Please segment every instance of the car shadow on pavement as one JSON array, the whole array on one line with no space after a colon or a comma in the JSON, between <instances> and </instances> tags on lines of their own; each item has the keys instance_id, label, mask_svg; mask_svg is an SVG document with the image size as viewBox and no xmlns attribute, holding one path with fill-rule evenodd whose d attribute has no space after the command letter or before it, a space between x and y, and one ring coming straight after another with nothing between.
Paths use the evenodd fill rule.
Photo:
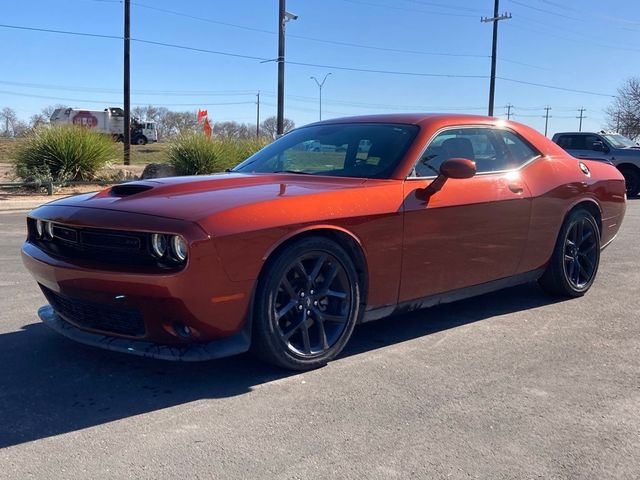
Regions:
<instances>
[{"instance_id":1,"label":"car shadow on pavement","mask_svg":"<svg viewBox=\"0 0 640 480\"><path fill-rule=\"evenodd\" d=\"M245 394L255 386L297 374L263 364L247 355L200 363L174 363L119 354L80 345L57 335L41 323L24 326L20 331L0 335L0 448L69 432L202 399L222 398ZM528 284L452 304L392 317L357 327L346 349L336 362L348 357L495 316L542 306L559 301L542 293L536 284Z\"/></svg>"}]
</instances>

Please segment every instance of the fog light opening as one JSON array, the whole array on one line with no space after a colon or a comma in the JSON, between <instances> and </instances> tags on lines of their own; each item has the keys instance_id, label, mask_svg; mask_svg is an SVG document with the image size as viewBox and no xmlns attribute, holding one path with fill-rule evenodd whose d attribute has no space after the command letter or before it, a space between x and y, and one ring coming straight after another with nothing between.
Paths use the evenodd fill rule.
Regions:
<instances>
[{"instance_id":1,"label":"fog light opening","mask_svg":"<svg viewBox=\"0 0 640 480\"><path fill-rule=\"evenodd\" d=\"M176 322L173 322L173 328L175 332L179 337L184 338L186 339L191 338L192 334L190 327L178 321L174 321Z\"/></svg>"}]
</instances>

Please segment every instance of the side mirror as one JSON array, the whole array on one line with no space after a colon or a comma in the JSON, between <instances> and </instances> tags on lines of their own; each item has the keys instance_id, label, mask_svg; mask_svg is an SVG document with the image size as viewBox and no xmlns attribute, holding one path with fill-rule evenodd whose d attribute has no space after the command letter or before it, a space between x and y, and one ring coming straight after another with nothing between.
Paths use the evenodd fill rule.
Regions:
<instances>
[{"instance_id":1,"label":"side mirror","mask_svg":"<svg viewBox=\"0 0 640 480\"><path fill-rule=\"evenodd\" d=\"M472 160L463 158L450 158L442 163L440 167L439 174L434 181L425 188L423 192L427 198L442 189L445 183L449 178L458 179L465 179L473 177L476 173L476 165Z\"/></svg>"},{"instance_id":2,"label":"side mirror","mask_svg":"<svg viewBox=\"0 0 640 480\"><path fill-rule=\"evenodd\" d=\"M594 151L601 152L605 152L605 146L603 142L601 141L594 141L592 145L592 150Z\"/></svg>"},{"instance_id":3,"label":"side mirror","mask_svg":"<svg viewBox=\"0 0 640 480\"><path fill-rule=\"evenodd\" d=\"M476 173L476 164L472 160L463 158L450 158L441 164L440 169L440 175L441 175L447 178L460 179L472 178Z\"/></svg>"}]
</instances>

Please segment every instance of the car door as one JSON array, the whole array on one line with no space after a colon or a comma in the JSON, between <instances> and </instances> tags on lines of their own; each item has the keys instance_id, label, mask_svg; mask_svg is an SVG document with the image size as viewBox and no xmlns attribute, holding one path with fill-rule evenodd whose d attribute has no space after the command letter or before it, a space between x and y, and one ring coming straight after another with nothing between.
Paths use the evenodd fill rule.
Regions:
<instances>
[{"instance_id":1,"label":"car door","mask_svg":"<svg viewBox=\"0 0 640 480\"><path fill-rule=\"evenodd\" d=\"M610 153L610 148L607 142L600 136L593 134L582 133L580 134L569 134L561 135L558 139L558 145L565 149L574 157L585 159L610 160L612 156ZM606 151L600 150L596 150L593 145L597 142L601 142Z\"/></svg>"},{"instance_id":2,"label":"car door","mask_svg":"<svg viewBox=\"0 0 640 480\"><path fill-rule=\"evenodd\" d=\"M405 182L403 256L400 295L399 302L409 301L480 284L515 275L528 238L531 206L530 193L517 168L540 155L535 149L515 133L504 129L471 126L445 129L434 137L416 164L413 174ZM424 189L432 182L441 163L447 158L468 158L476 162L477 175L468 179L448 179L441 190L430 196L425 196Z\"/></svg>"}]
</instances>

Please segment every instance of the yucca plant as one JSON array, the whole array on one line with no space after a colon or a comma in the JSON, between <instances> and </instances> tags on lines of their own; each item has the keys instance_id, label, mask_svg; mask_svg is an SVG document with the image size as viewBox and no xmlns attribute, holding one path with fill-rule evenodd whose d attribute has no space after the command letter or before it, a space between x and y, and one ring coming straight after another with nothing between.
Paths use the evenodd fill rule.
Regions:
<instances>
[{"instance_id":1,"label":"yucca plant","mask_svg":"<svg viewBox=\"0 0 640 480\"><path fill-rule=\"evenodd\" d=\"M192 175L216 173L233 167L263 147L267 142L263 140L212 139L197 133L190 133L182 136L169 148L169 161L176 169L177 175Z\"/></svg>"},{"instance_id":2,"label":"yucca plant","mask_svg":"<svg viewBox=\"0 0 640 480\"><path fill-rule=\"evenodd\" d=\"M168 154L170 164L174 166L178 175L194 175L214 173L220 171L220 167L217 150L212 140L204 135L196 133L188 133L181 136L170 146Z\"/></svg>"},{"instance_id":3,"label":"yucca plant","mask_svg":"<svg viewBox=\"0 0 640 480\"><path fill-rule=\"evenodd\" d=\"M56 181L87 180L95 178L97 172L112 160L113 152L112 148L113 142L108 136L96 133L84 128L72 126L52 126L38 128L26 138L24 142L18 149L16 156L16 173L26 181L41 181L52 180Z\"/></svg>"}]
</instances>

